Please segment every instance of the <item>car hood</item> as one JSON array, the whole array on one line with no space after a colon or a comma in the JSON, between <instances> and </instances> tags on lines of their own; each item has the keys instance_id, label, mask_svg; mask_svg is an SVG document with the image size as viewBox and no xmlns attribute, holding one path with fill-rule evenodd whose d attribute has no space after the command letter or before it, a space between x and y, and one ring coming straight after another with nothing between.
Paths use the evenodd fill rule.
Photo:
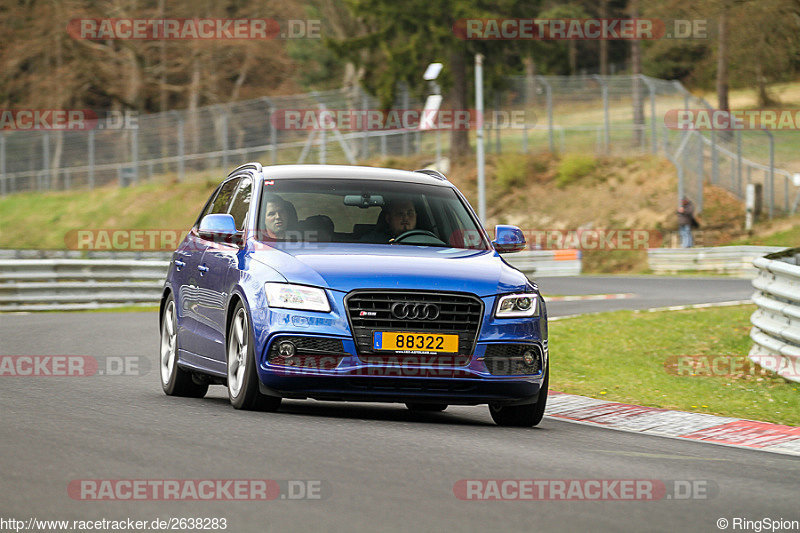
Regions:
<instances>
[{"instance_id":1,"label":"car hood","mask_svg":"<svg viewBox=\"0 0 800 533\"><path fill-rule=\"evenodd\" d=\"M422 246L322 243L318 244L298 243L275 243L253 252L252 258L269 266L281 273L289 282L323 287L346 292L361 288L407 288L467 292L483 296L522 290L529 284L526 276L503 261L495 251L470 250Z\"/></svg>"}]
</instances>

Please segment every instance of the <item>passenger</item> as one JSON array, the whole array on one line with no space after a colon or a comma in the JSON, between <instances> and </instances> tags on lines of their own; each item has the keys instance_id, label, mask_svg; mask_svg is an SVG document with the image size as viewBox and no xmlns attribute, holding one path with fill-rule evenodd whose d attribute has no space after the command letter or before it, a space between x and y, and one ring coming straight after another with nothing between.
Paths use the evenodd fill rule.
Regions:
<instances>
[{"instance_id":1,"label":"passenger","mask_svg":"<svg viewBox=\"0 0 800 533\"><path fill-rule=\"evenodd\" d=\"M297 222L296 210L292 204L277 195L273 195L267 198L264 217L264 226L266 230L266 238L269 240L285 240L287 237L287 232L293 230Z\"/></svg>"}]
</instances>

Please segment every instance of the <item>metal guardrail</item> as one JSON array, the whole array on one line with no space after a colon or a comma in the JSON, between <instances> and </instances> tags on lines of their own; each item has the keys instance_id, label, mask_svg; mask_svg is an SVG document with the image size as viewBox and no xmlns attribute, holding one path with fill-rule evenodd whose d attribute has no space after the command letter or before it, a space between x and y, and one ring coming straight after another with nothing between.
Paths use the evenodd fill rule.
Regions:
<instances>
[{"instance_id":1,"label":"metal guardrail","mask_svg":"<svg viewBox=\"0 0 800 533\"><path fill-rule=\"evenodd\" d=\"M662 274L686 272L704 272L725 274L748 278L753 278L759 273L753 265L753 261L767 254L777 252L785 247L753 246L730 246L668 249L670 248L654 248L648 250L648 261L649 267L655 274Z\"/></svg>"},{"instance_id":2,"label":"metal guardrail","mask_svg":"<svg viewBox=\"0 0 800 533\"><path fill-rule=\"evenodd\" d=\"M83 250L49 250L27 249L0 249L0 260L23 259L103 259L152 260L169 261L172 255L172 251L105 251Z\"/></svg>"},{"instance_id":3,"label":"metal guardrail","mask_svg":"<svg viewBox=\"0 0 800 533\"><path fill-rule=\"evenodd\" d=\"M758 308L751 317L752 328L750 334L754 344L749 354L749 358L763 367L775 372L790 381L800 382L800 248L794 248L755 259L754 264L758 271L758 277L753 280L753 285L756 290L752 298Z\"/></svg>"},{"instance_id":4,"label":"metal guardrail","mask_svg":"<svg viewBox=\"0 0 800 533\"><path fill-rule=\"evenodd\" d=\"M158 303L169 263L170 253L92 252L101 256L93 258L81 258L73 257L83 252L24 250L0 250L0 311L34 311L90 309L137 304L153 304ZM580 252L573 250L519 252L511 262L526 273L536 277L580 274Z\"/></svg>"},{"instance_id":5,"label":"metal guardrail","mask_svg":"<svg viewBox=\"0 0 800 533\"><path fill-rule=\"evenodd\" d=\"M158 303L169 261L120 259L0 259L0 311L34 311L88 309L133 304Z\"/></svg>"}]
</instances>

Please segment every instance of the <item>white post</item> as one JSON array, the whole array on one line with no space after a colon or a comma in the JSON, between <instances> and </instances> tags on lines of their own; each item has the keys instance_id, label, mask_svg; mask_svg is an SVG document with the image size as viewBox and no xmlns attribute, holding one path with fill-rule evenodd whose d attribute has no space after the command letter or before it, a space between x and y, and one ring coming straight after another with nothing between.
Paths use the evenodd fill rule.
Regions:
<instances>
[{"instance_id":1,"label":"white post","mask_svg":"<svg viewBox=\"0 0 800 533\"><path fill-rule=\"evenodd\" d=\"M484 111L482 69L483 58L482 54L476 54L475 59L476 110L478 115L477 136L477 168L478 190L478 206L479 216L481 223L485 223L486 219L485 178L485 160L483 136L483 117Z\"/></svg>"},{"instance_id":2,"label":"white post","mask_svg":"<svg viewBox=\"0 0 800 533\"><path fill-rule=\"evenodd\" d=\"M752 230L755 206L755 185L751 183L746 186L745 202L746 212L745 225L745 229L748 233Z\"/></svg>"}]
</instances>

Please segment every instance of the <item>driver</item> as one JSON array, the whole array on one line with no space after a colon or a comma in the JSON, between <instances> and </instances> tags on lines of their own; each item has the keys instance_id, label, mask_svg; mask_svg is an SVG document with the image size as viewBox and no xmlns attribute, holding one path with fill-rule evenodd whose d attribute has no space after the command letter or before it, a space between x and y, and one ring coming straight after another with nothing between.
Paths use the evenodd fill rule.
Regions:
<instances>
[{"instance_id":1,"label":"driver","mask_svg":"<svg viewBox=\"0 0 800 533\"><path fill-rule=\"evenodd\" d=\"M387 243L400 235L417 227L417 215L415 207L412 201L407 198L398 198L387 201L384 206L375 228L361 238L361 241L373 243Z\"/></svg>"},{"instance_id":2,"label":"driver","mask_svg":"<svg viewBox=\"0 0 800 533\"><path fill-rule=\"evenodd\" d=\"M385 215L388 225L391 239L411 230L416 229L417 221L417 216L415 207L412 201L408 199L390 201L387 206Z\"/></svg>"}]
</instances>

